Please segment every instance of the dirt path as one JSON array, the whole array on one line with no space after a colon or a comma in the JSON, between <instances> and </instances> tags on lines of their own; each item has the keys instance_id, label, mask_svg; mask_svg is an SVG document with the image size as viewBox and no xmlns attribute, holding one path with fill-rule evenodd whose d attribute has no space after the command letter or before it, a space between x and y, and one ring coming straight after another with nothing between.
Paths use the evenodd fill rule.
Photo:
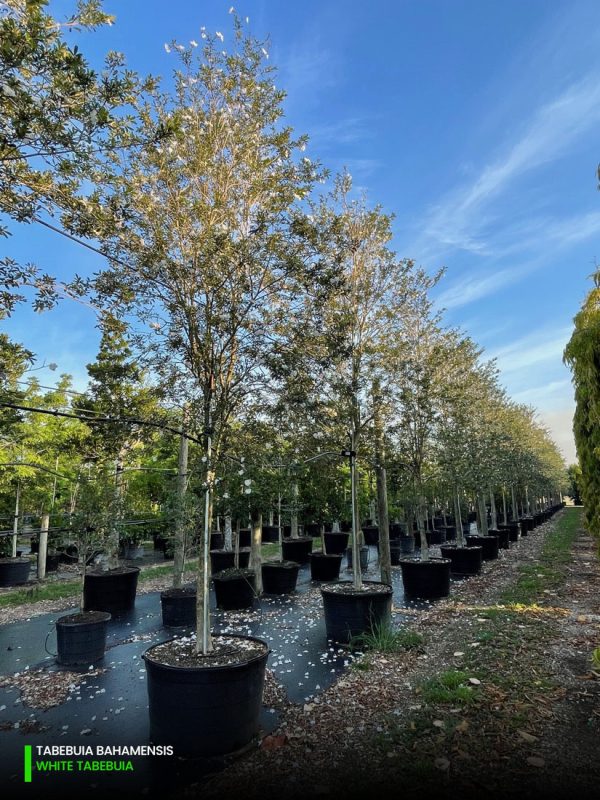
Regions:
<instances>
[{"instance_id":1,"label":"dirt path","mask_svg":"<svg viewBox=\"0 0 600 800\"><path fill-rule=\"evenodd\" d=\"M452 598L414 616L404 648L400 652L368 654L317 699L300 707L279 699L282 722L276 733L263 740L260 749L209 780L189 787L186 796L264 798L329 796L438 797L518 798L541 797L589 798L600 796L600 676L592 670L591 651L600 645L600 564L590 537L578 527L579 510L567 509L484 568L483 574L453 589Z\"/></svg>"}]
</instances>

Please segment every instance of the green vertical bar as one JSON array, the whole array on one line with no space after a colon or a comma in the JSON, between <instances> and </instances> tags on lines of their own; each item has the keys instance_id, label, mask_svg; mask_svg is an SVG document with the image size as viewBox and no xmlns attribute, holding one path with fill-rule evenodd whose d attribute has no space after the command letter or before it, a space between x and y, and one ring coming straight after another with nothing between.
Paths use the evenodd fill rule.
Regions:
<instances>
[{"instance_id":1,"label":"green vertical bar","mask_svg":"<svg viewBox=\"0 0 600 800\"><path fill-rule=\"evenodd\" d=\"M32 746L27 744L24 748L24 782L29 783L32 781Z\"/></svg>"}]
</instances>

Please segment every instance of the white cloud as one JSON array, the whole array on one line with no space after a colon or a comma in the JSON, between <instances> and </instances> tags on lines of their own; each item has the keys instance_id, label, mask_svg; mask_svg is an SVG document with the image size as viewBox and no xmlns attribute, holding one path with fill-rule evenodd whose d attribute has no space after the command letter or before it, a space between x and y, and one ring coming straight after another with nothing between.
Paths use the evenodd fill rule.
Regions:
<instances>
[{"instance_id":1,"label":"white cloud","mask_svg":"<svg viewBox=\"0 0 600 800\"><path fill-rule=\"evenodd\" d=\"M495 358L503 375L528 369L534 366L550 361L554 361L562 366L562 354L572 332L572 326L555 330L541 329L508 344L487 354L489 358Z\"/></svg>"},{"instance_id":2,"label":"white cloud","mask_svg":"<svg viewBox=\"0 0 600 800\"><path fill-rule=\"evenodd\" d=\"M553 411L540 411L539 414L540 421L547 427L554 441L561 451L568 465L569 464L576 462L577 458L572 426L574 410L574 406L572 404Z\"/></svg>"}]
</instances>

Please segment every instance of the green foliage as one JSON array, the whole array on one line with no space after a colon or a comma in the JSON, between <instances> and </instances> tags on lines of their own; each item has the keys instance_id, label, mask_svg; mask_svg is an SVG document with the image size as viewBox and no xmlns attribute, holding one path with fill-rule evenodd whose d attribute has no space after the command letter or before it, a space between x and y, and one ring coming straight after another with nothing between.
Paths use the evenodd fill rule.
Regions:
<instances>
[{"instance_id":1,"label":"green foliage","mask_svg":"<svg viewBox=\"0 0 600 800\"><path fill-rule=\"evenodd\" d=\"M449 670L426 682L422 687L421 696L425 703L433 704L441 704L464 705L470 704L474 698L473 690L468 684L469 675L461 671Z\"/></svg>"},{"instance_id":2,"label":"green foliage","mask_svg":"<svg viewBox=\"0 0 600 800\"><path fill-rule=\"evenodd\" d=\"M581 491L582 477L582 472L579 464L573 464L568 467L567 472L569 484L568 489L568 494L576 505L581 505L582 503Z\"/></svg>"},{"instance_id":3,"label":"green foliage","mask_svg":"<svg viewBox=\"0 0 600 800\"><path fill-rule=\"evenodd\" d=\"M596 285L590 292L584 302L581 310L574 319L574 330L564 353L564 360L571 369L575 392L575 400L576 406L573 425L578 458L581 471L580 491L585 508L586 520L590 531L596 538L600 538L600 337L600 273L596 272L594 279Z\"/></svg>"},{"instance_id":4,"label":"green foliage","mask_svg":"<svg viewBox=\"0 0 600 800\"><path fill-rule=\"evenodd\" d=\"M421 647L423 643L423 637L415 631L394 629L390 624L379 623L374 626L372 630L352 638L350 644L351 650L366 650L384 653L396 653Z\"/></svg>"}]
</instances>

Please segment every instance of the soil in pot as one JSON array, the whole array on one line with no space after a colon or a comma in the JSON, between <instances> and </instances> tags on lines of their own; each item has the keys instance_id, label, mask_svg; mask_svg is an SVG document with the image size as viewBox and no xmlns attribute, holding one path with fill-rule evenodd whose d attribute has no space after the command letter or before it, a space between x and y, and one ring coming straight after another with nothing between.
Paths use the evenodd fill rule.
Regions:
<instances>
[{"instance_id":1,"label":"soil in pot","mask_svg":"<svg viewBox=\"0 0 600 800\"><path fill-rule=\"evenodd\" d=\"M294 539L290 538L282 542L282 555L284 560L294 561L300 564L308 563L310 556L313 541L312 537L302 537Z\"/></svg>"},{"instance_id":2,"label":"soil in pot","mask_svg":"<svg viewBox=\"0 0 600 800\"><path fill-rule=\"evenodd\" d=\"M451 575L459 577L476 575L480 572L482 564L482 546L463 547L456 545L441 545L441 551L442 557L451 559Z\"/></svg>"},{"instance_id":3,"label":"soil in pot","mask_svg":"<svg viewBox=\"0 0 600 800\"><path fill-rule=\"evenodd\" d=\"M393 591L391 585L374 582L364 582L362 590L355 590L351 581L323 585L321 592L323 599L327 638L341 644L349 644L354 637L370 632L377 627L389 625L391 617L392 599Z\"/></svg>"},{"instance_id":4,"label":"soil in pot","mask_svg":"<svg viewBox=\"0 0 600 800\"><path fill-rule=\"evenodd\" d=\"M450 587L450 576L451 562L449 558L431 558L426 561L415 559L401 559L400 564L402 572L404 594L407 599L435 599L449 596Z\"/></svg>"},{"instance_id":5,"label":"soil in pot","mask_svg":"<svg viewBox=\"0 0 600 800\"><path fill-rule=\"evenodd\" d=\"M324 534L325 546L326 552L332 554L343 554L348 546L349 533L345 532L328 532Z\"/></svg>"},{"instance_id":6,"label":"soil in pot","mask_svg":"<svg viewBox=\"0 0 600 800\"><path fill-rule=\"evenodd\" d=\"M224 635L213 635L213 652L206 656L195 656L193 639L176 639L150 647L143 655L147 672L150 725L150 740L155 744L172 745L177 756L208 757L229 754L246 747L258 734L266 665L269 649L264 641L251 637Z\"/></svg>"},{"instance_id":7,"label":"soil in pot","mask_svg":"<svg viewBox=\"0 0 600 800\"><path fill-rule=\"evenodd\" d=\"M92 664L102 659L105 654L108 623L111 618L111 613L100 611L88 611L62 616L56 622L57 646L58 653L57 658L58 663L65 665L85 665Z\"/></svg>"},{"instance_id":8,"label":"soil in pot","mask_svg":"<svg viewBox=\"0 0 600 800\"><path fill-rule=\"evenodd\" d=\"M318 581L333 581L338 579L340 571L343 554L323 553L319 551L310 554L310 559L311 579Z\"/></svg>"},{"instance_id":9,"label":"soil in pot","mask_svg":"<svg viewBox=\"0 0 600 800\"><path fill-rule=\"evenodd\" d=\"M290 561L270 561L262 564L262 573L263 589L264 593L278 595L289 594L295 591L300 564Z\"/></svg>"},{"instance_id":10,"label":"soil in pot","mask_svg":"<svg viewBox=\"0 0 600 800\"><path fill-rule=\"evenodd\" d=\"M116 615L128 612L134 608L138 577L141 570L137 567L120 567L111 570L86 572L84 583L84 610L104 611Z\"/></svg>"},{"instance_id":11,"label":"soil in pot","mask_svg":"<svg viewBox=\"0 0 600 800\"><path fill-rule=\"evenodd\" d=\"M482 535L470 535L466 537L466 543L468 547L474 547L478 546L482 547L482 558L484 561L497 559L499 555L499 536L491 534L486 536Z\"/></svg>"},{"instance_id":12,"label":"soil in pot","mask_svg":"<svg viewBox=\"0 0 600 800\"><path fill-rule=\"evenodd\" d=\"M180 588L172 588L162 591L160 595L163 625L169 627L195 626L196 622L196 588L182 587Z\"/></svg>"},{"instance_id":13,"label":"soil in pot","mask_svg":"<svg viewBox=\"0 0 600 800\"><path fill-rule=\"evenodd\" d=\"M226 569L214 575L213 578L217 607L223 610L238 610L252 607L255 597L255 573L247 569Z\"/></svg>"},{"instance_id":14,"label":"soil in pot","mask_svg":"<svg viewBox=\"0 0 600 800\"><path fill-rule=\"evenodd\" d=\"M27 558L7 558L0 558L0 587L24 584L28 582L30 573L31 561Z\"/></svg>"}]
</instances>

